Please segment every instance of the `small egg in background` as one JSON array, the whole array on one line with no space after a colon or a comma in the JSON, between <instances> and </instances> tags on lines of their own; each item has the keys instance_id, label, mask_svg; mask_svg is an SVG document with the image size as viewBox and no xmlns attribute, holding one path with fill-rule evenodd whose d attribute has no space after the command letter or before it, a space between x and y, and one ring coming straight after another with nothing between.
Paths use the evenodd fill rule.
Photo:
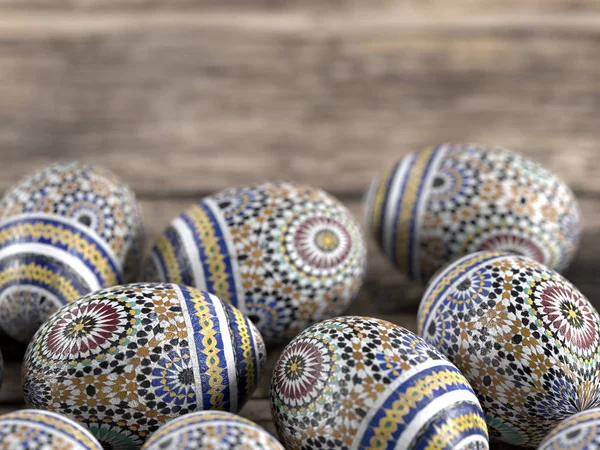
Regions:
<instances>
[{"instance_id":1,"label":"small egg in background","mask_svg":"<svg viewBox=\"0 0 600 450\"><path fill-rule=\"evenodd\" d=\"M595 409L587 410L579 413L566 419L553 429L546 437L539 446L537 450L590 450L600 448L600 409Z\"/></svg>"},{"instance_id":2,"label":"small egg in background","mask_svg":"<svg viewBox=\"0 0 600 450\"><path fill-rule=\"evenodd\" d=\"M283 351L278 360L272 376L271 393L272 414L280 440L288 450L389 448L404 449L423 448L488 449L488 437L483 412L473 390L458 369L436 350L422 339L404 328L379 319L364 317L340 317L315 324L298 335Z\"/></svg>"},{"instance_id":3,"label":"small egg in background","mask_svg":"<svg viewBox=\"0 0 600 450\"><path fill-rule=\"evenodd\" d=\"M27 343L44 320L59 307L92 291L137 279L143 250L143 234L140 215L133 192L113 174L103 168L72 162L52 165L26 178L7 191L0 201L0 328L13 339Z\"/></svg>"},{"instance_id":4,"label":"small egg in background","mask_svg":"<svg viewBox=\"0 0 600 450\"><path fill-rule=\"evenodd\" d=\"M86 428L62 415L47 411L30 409L16 411L0 416L0 449L20 450L102 450L101 446Z\"/></svg>"},{"instance_id":5,"label":"small egg in background","mask_svg":"<svg viewBox=\"0 0 600 450\"><path fill-rule=\"evenodd\" d=\"M41 326L28 347L23 368L23 388L27 406L58 412L83 423L106 448L138 449L148 436L169 420L194 411L211 409L237 412L249 397L259 380L266 356L262 338L254 326L240 311L211 294L193 288L165 283L141 283L114 287L92 293L63 307Z\"/></svg>"},{"instance_id":6,"label":"small egg in background","mask_svg":"<svg viewBox=\"0 0 600 450\"><path fill-rule=\"evenodd\" d=\"M284 450L284 448L277 440L261 427L255 423L232 413L216 411L202 411L189 414L176 419L159 428L148 440L141 450L177 450L200 449L238 450Z\"/></svg>"},{"instance_id":7,"label":"small egg in background","mask_svg":"<svg viewBox=\"0 0 600 450\"><path fill-rule=\"evenodd\" d=\"M559 273L529 258L498 252L478 252L459 259L440 272L427 288L418 312L418 333L430 344L448 357L464 374L477 394L485 413L491 438L519 446L534 447L561 421L582 410L600 406L600 316L585 296Z\"/></svg>"},{"instance_id":8,"label":"small egg in background","mask_svg":"<svg viewBox=\"0 0 600 450\"><path fill-rule=\"evenodd\" d=\"M254 186L228 189L203 199L175 218L155 244L145 265L145 279L149 281L166 281L194 286L212 292L237 307L254 322L267 342L273 343L293 336L314 322L338 315L347 308L359 290L366 270L366 245L359 226L344 205L321 190L307 186L281 182L267 182Z\"/></svg>"},{"instance_id":9,"label":"small egg in background","mask_svg":"<svg viewBox=\"0 0 600 450\"><path fill-rule=\"evenodd\" d=\"M445 144L409 154L374 179L366 195L366 217L367 227L390 261L412 279L427 282L436 271L446 264L470 253L481 251L506 251L527 256L558 271L566 269L577 251L582 227L580 210L575 196L565 184L537 163L509 150L473 144Z\"/></svg>"}]
</instances>

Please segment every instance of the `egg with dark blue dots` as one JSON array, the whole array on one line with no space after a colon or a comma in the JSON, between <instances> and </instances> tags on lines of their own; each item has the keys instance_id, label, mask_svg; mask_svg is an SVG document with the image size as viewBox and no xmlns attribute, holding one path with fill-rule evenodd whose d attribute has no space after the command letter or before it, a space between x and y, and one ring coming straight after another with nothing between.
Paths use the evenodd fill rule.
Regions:
<instances>
[{"instance_id":1,"label":"egg with dark blue dots","mask_svg":"<svg viewBox=\"0 0 600 450\"><path fill-rule=\"evenodd\" d=\"M432 280L423 297L418 314L418 333L430 344L451 360L470 382L484 409L491 438L519 446L534 447L563 420L586 409L600 407L600 316L588 299L571 283L555 271L534 260L518 255L496 252L479 252L464 257L447 266Z\"/></svg>"},{"instance_id":2,"label":"egg with dark blue dots","mask_svg":"<svg viewBox=\"0 0 600 450\"><path fill-rule=\"evenodd\" d=\"M323 448L345 450L392 448L401 450L429 448L488 450L488 434L481 406L468 382L458 369L434 348L408 330L380 319L351 316L322 321L308 328L291 341L279 357L272 375L271 392L272 414L279 438L286 448L307 450Z\"/></svg>"}]
</instances>

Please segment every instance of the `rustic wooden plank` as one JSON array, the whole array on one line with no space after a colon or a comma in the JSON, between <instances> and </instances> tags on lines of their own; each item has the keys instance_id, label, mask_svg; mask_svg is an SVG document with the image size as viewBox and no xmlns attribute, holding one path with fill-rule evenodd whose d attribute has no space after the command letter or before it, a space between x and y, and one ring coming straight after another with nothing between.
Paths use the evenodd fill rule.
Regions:
<instances>
[{"instance_id":1,"label":"rustic wooden plank","mask_svg":"<svg viewBox=\"0 0 600 450\"><path fill-rule=\"evenodd\" d=\"M227 11L211 14L70 14L8 13L0 15L0 145L3 161L0 171L0 190L4 190L28 171L59 159L78 158L108 166L130 182L142 198L192 197L231 185L282 177L323 187L341 196L360 195L375 173L411 150L443 141L472 141L502 145L530 155L549 167L584 195L598 196L600 192L600 162L597 158L600 62L596 56L600 37L600 18L594 15L506 20L499 18L449 19L419 15L420 19L385 14L331 18L297 12L260 14Z\"/></svg>"},{"instance_id":2,"label":"rustic wooden plank","mask_svg":"<svg viewBox=\"0 0 600 450\"><path fill-rule=\"evenodd\" d=\"M52 0L0 0L0 8L21 10L27 8L44 9L53 11L76 10L102 10L134 10L138 11L151 10L155 11L190 10L202 11L218 8L251 8L264 11L301 9L315 13L337 13L349 11L371 12L376 11L385 11L391 14L405 14L417 11L423 13L471 14L486 13L499 14L509 12L569 13L575 11L596 11L600 9L596 3L586 0L506 0L502 2L491 0L456 0L450 3L443 0L432 0L425 2L414 0L380 0L368 2L364 0L309 0L301 2L290 0L254 0L250 3L242 0L173 0L160 2L155 0L67 0L59 2Z\"/></svg>"}]
</instances>

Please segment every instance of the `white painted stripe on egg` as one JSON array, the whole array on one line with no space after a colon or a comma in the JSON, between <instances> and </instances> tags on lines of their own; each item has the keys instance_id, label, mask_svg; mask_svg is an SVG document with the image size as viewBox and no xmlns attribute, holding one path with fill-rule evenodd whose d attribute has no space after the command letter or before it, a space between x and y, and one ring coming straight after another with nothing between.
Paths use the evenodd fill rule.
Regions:
<instances>
[{"instance_id":1,"label":"white painted stripe on egg","mask_svg":"<svg viewBox=\"0 0 600 450\"><path fill-rule=\"evenodd\" d=\"M385 209L382 234L383 244L383 249L393 262L395 258L396 242L392 242L393 230L396 225L399 212L399 207L398 203L400 200L402 192L401 186L402 182L406 178L408 170L412 166L417 154L413 152L406 156L402 161L400 166L393 175L389 191L389 197L384 205Z\"/></svg>"},{"instance_id":2,"label":"white painted stripe on egg","mask_svg":"<svg viewBox=\"0 0 600 450\"><path fill-rule=\"evenodd\" d=\"M17 244L12 244L0 250L0 259L11 256L16 256L25 253L32 253L47 256L63 263L67 265L84 280L89 287L91 292L102 288L102 281L98 279L94 273L86 265L82 260L77 257L54 246L45 244L35 243L19 243Z\"/></svg>"},{"instance_id":3,"label":"white painted stripe on egg","mask_svg":"<svg viewBox=\"0 0 600 450\"><path fill-rule=\"evenodd\" d=\"M430 359L417 366L402 372L398 378L388 385L384 393L382 393L370 408L366 415L364 417L355 435L355 440L351 448L357 450L361 440L372 419L381 408L384 402L388 399L389 395L397 389L400 385L419 373L429 368L441 366L448 367L449 365L448 361Z\"/></svg>"},{"instance_id":4,"label":"white painted stripe on egg","mask_svg":"<svg viewBox=\"0 0 600 450\"><path fill-rule=\"evenodd\" d=\"M102 248L102 249L108 256L119 272L119 276L121 276L123 269L122 265L123 261L117 257L112 248L108 245L106 241L92 229L82 224L75 219L55 214L43 213L24 213L12 217L2 223L3 226L7 224L25 219L31 220L40 219L47 219L53 221L60 222L75 228L85 235L94 237L93 242Z\"/></svg>"},{"instance_id":5,"label":"white painted stripe on egg","mask_svg":"<svg viewBox=\"0 0 600 450\"><path fill-rule=\"evenodd\" d=\"M429 195L431 190L432 180L437 173L442 160L448 150L448 145L442 145L434 150L434 153L431 157L425 178L422 181L421 189L416 200L417 203L414 218L414 232L411 245L413 245L412 260L408 262L412 267L412 272L415 279L421 279L420 264L420 237L424 213L424 210L427 204Z\"/></svg>"},{"instance_id":6,"label":"white painted stripe on egg","mask_svg":"<svg viewBox=\"0 0 600 450\"><path fill-rule=\"evenodd\" d=\"M196 400L200 409L204 409L204 396L205 390L203 390L202 381L202 373L200 370L200 366L198 358L198 351L196 345L196 334L193 326L185 297L178 286L175 290L177 294L185 321L187 331L188 339L187 339L190 350L191 363L194 374L194 387L196 394Z\"/></svg>"},{"instance_id":7,"label":"white painted stripe on egg","mask_svg":"<svg viewBox=\"0 0 600 450\"><path fill-rule=\"evenodd\" d=\"M477 397L472 393L466 390L462 389L449 392L435 398L426 406L416 414L400 436L395 448L400 449L405 448L406 444L412 442L416 435L420 432L422 428L430 419L441 411L459 402L470 402L478 405Z\"/></svg>"},{"instance_id":8,"label":"white painted stripe on egg","mask_svg":"<svg viewBox=\"0 0 600 450\"><path fill-rule=\"evenodd\" d=\"M233 304L243 313L247 315L248 311L246 305L244 292L241 274L238 262L236 249L227 224L222 217L221 211L216 202L210 198L203 199L203 201L211 210L217 222L223 236L229 256L234 281L237 300L237 304Z\"/></svg>"},{"instance_id":9,"label":"white painted stripe on egg","mask_svg":"<svg viewBox=\"0 0 600 450\"><path fill-rule=\"evenodd\" d=\"M236 362L234 354L234 340L231 334L231 330L229 325L229 321L223 308L223 303L214 295L209 293L209 297L215 309L219 323L219 329L221 334L221 338L223 342L223 349L225 354L229 383L231 411L236 412L238 408L238 383L236 366Z\"/></svg>"},{"instance_id":10,"label":"white painted stripe on egg","mask_svg":"<svg viewBox=\"0 0 600 450\"><path fill-rule=\"evenodd\" d=\"M171 225L179 235L182 243L182 247L186 254L192 270L192 274L194 281L194 286L202 290L206 290L207 288L206 282L204 274L203 266L199 252L193 233L186 222L181 217L177 217L172 221Z\"/></svg>"}]
</instances>

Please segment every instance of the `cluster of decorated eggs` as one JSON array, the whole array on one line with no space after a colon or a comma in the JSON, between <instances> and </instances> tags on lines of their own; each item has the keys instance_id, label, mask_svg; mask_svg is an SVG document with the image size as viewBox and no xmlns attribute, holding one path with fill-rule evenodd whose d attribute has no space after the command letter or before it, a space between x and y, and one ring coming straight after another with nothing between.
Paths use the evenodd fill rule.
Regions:
<instances>
[{"instance_id":1,"label":"cluster of decorated eggs","mask_svg":"<svg viewBox=\"0 0 600 450\"><path fill-rule=\"evenodd\" d=\"M144 262L142 222L133 192L115 176L100 168L73 163L54 165L20 182L0 200L0 330L29 344L23 367L23 391L29 409L0 417L0 448L29 449L350 449L488 449L490 438L526 447L583 449L600 442L600 382L600 317L589 301L558 272L570 265L578 246L582 218L575 198L567 186L537 164L505 149L468 145L442 145L408 155L375 179L366 196L366 225L387 256L408 278L429 283L418 312L418 335L382 319L341 315L358 293L366 271L366 244L359 225L341 203L319 189L280 181L226 190L205 198L171 220ZM271 412L279 441L262 428L236 414L252 394L264 370L266 346L289 339L271 374Z\"/></svg>"}]
</instances>

